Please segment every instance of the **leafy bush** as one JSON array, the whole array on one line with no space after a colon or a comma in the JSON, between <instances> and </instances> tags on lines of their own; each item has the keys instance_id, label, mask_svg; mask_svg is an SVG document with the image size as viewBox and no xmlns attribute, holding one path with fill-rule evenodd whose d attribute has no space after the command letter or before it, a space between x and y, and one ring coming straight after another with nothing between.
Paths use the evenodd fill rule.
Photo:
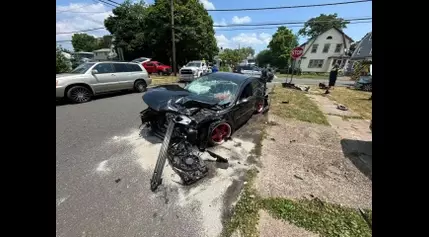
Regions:
<instances>
[{"instance_id":1,"label":"leafy bush","mask_svg":"<svg viewBox=\"0 0 429 237\"><path fill-rule=\"evenodd\" d=\"M56 72L57 74L62 73L69 72L70 70L70 63L68 59L62 54L62 52L61 48L57 47L56 50Z\"/></svg>"}]
</instances>

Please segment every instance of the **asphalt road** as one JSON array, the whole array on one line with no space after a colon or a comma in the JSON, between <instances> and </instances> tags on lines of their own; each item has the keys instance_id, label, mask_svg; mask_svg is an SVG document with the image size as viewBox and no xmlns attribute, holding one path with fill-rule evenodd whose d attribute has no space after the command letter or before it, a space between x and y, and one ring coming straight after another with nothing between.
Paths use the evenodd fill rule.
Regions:
<instances>
[{"instance_id":1,"label":"asphalt road","mask_svg":"<svg viewBox=\"0 0 429 237\"><path fill-rule=\"evenodd\" d=\"M189 188L179 184L180 180L169 167L165 167L163 184L155 194L150 191L149 184L160 146L160 141L146 135L138 129L140 122L138 115L146 106L142 100L142 94L132 93L122 93L99 97L87 103L81 104L56 104L56 196L57 214L56 230L57 236L172 236L217 236L222 228L221 222L236 199L241 188L244 173L251 165L247 160L254 146L252 125L244 125L233 139L217 149L220 154L231 158L228 168L218 166L215 162L208 164L211 171L208 177Z\"/></svg>"}]
</instances>

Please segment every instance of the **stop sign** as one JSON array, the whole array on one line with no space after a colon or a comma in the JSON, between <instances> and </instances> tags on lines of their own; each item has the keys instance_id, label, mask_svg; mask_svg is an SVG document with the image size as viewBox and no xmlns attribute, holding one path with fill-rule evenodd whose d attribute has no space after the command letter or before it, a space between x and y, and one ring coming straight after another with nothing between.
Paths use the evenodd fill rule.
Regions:
<instances>
[{"instance_id":1,"label":"stop sign","mask_svg":"<svg viewBox=\"0 0 429 237\"><path fill-rule=\"evenodd\" d=\"M301 56L302 56L304 49L301 47L297 47L295 48L291 51L291 55L293 59L296 59L300 57Z\"/></svg>"}]
</instances>

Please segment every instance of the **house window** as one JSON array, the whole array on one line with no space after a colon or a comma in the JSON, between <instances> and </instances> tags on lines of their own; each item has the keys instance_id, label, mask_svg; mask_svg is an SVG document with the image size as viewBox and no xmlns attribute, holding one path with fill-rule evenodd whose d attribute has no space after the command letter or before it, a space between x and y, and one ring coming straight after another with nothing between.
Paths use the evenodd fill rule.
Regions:
<instances>
[{"instance_id":1,"label":"house window","mask_svg":"<svg viewBox=\"0 0 429 237\"><path fill-rule=\"evenodd\" d=\"M316 53L317 52L318 44L313 44L312 48L311 53Z\"/></svg>"},{"instance_id":2,"label":"house window","mask_svg":"<svg viewBox=\"0 0 429 237\"><path fill-rule=\"evenodd\" d=\"M323 53L328 53L330 46L330 44L325 44L323 49Z\"/></svg>"},{"instance_id":3,"label":"house window","mask_svg":"<svg viewBox=\"0 0 429 237\"><path fill-rule=\"evenodd\" d=\"M360 55L361 49L363 47L360 47L357 52L357 55Z\"/></svg>"},{"instance_id":4,"label":"house window","mask_svg":"<svg viewBox=\"0 0 429 237\"><path fill-rule=\"evenodd\" d=\"M332 39L332 36L329 36L325 39L330 40Z\"/></svg>"},{"instance_id":5,"label":"house window","mask_svg":"<svg viewBox=\"0 0 429 237\"><path fill-rule=\"evenodd\" d=\"M322 68L324 60L318 60L320 59L313 60L313 59L309 61L308 68Z\"/></svg>"},{"instance_id":6,"label":"house window","mask_svg":"<svg viewBox=\"0 0 429 237\"><path fill-rule=\"evenodd\" d=\"M342 44L336 44L335 53L340 53L341 52Z\"/></svg>"}]
</instances>

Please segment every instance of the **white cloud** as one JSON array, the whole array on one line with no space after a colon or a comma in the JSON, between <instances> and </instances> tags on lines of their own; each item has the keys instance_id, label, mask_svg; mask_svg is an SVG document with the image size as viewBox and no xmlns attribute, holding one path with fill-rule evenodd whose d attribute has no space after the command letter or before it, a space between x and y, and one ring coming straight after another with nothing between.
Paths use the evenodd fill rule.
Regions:
<instances>
[{"instance_id":1,"label":"white cloud","mask_svg":"<svg viewBox=\"0 0 429 237\"><path fill-rule=\"evenodd\" d=\"M242 24L251 22L251 18L248 16L241 17L241 18L237 16L235 16L232 18L232 22L235 24Z\"/></svg>"},{"instance_id":2,"label":"white cloud","mask_svg":"<svg viewBox=\"0 0 429 237\"><path fill-rule=\"evenodd\" d=\"M272 35L267 33L262 33L258 34L254 33L241 33L229 39L223 34L217 35L215 35L217 42L218 47L228 48L232 48L232 49L240 47L245 47L249 46L255 48L263 48L267 46L272 37Z\"/></svg>"},{"instance_id":3,"label":"white cloud","mask_svg":"<svg viewBox=\"0 0 429 237\"><path fill-rule=\"evenodd\" d=\"M230 41L225 35L221 34L222 35L215 35L216 41L217 39L217 44L220 49L220 47L227 48L231 48Z\"/></svg>"},{"instance_id":4,"label":"white cloud","mask_svg":"<svg viewBox=\"0 0 429 237\"><path fill-rule=\"evenodd\" d=\"M56 32L66 32L77 31L95 28L104 27L104 21L108 16L112 14L111 10L104 5L100 3L96 3L89 5L86 3L71 3L65 6L57 5L55 9L59 12L56 15ZM87 32L87 33L96 37L99 37L110 33L106 30L98 30L96 31ZM56 40L70 40L73 34L62 34L60 35L56 35ZM71 49L71 43L60 43L67 48ZM81 13L73 13L75 12L83 12ZM93 13L86 13L88 12L95 12Z\"/></svg>"},{"instance_id":5,"label":"white cloud","mask_svg":"<svg viewBox=\"0 0 429 237\"><path fill-rule=\"evenodd\" d=\"M214 25L220 25L224 26L228 24L227 23L225 19L223 17L222 20L219 22L214 22Z\"/></svg>"},{"instance_id":6,"label":"white cloud","mask_svg":"<svg viewBox=\"0 0 429 237\"><path fill-rule=\"evenodd\" d=\"M213 3L207 0L200 0L200 1L203 5L206 10L215 10L215 7Z\"/></svg>"}]
</instances>

